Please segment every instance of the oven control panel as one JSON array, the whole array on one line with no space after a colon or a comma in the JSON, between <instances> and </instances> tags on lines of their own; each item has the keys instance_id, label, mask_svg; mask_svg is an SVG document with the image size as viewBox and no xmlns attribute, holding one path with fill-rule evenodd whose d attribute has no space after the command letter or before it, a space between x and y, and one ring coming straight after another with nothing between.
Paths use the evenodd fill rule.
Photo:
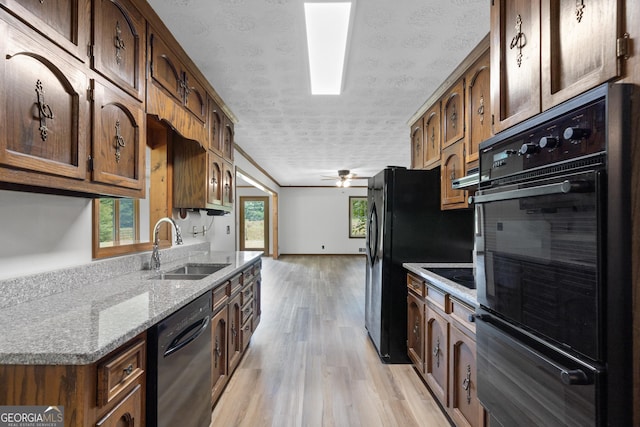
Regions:
<instances>
[{"instance_id":1,"label":"oven control panel","mask_svg":"<svg viewBox=\"0 0 640 427\"><path fill-rule=\"evenodd\" d=\"M600 99L564 115L553 119L520 133L507 138L482 151L480 165L482 179L492 179L510 175L536 168L542 167L596 153L606 151L605 106L605 99Z\"/></svg>"}]
</instances>

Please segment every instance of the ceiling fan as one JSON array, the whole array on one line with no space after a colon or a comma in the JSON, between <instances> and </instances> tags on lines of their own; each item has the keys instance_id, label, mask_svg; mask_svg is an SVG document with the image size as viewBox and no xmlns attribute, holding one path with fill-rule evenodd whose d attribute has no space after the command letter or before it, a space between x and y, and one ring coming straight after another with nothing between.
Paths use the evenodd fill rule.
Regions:
<instances>
[{"instance_id":1,"label":"ceiling fan","mask_svg":"<svg viewBox=\"0 0 640 427\"><path fill-rule=\"evenodd\" d=\"M337 176L322 176L322 180L332 180L336 181L336 187L349 187L351 184L351 180L358 179L367 179L370 177L361 177L354 173L351 173L350 170L337 170Z\"/></svg>"}]
</instances>

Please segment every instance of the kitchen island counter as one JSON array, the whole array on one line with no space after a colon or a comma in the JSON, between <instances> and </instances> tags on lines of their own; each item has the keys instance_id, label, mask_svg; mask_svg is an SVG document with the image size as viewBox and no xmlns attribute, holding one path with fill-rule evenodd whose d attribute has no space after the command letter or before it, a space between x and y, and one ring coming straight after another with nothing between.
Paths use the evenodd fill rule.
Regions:
<instances>
[{"instance_id":1,"label":"kitchen island counter","mask_svg":"<svg viewBox=\"0 0 640 427\"><path fill-rule=\"evenodd\" d=\"M192 251L185 257L163 263L161 271L167 271L188 263L212 263L229 265L199 280L157 280L158 271L140 270L111 277L107 279L96 277L91 282L55 293L0 308L0 364L43 365L80 365L93 363L206 292L212 290L260 259L262 252L256 251L231 252Z\"/></svg>"}]
</instances>

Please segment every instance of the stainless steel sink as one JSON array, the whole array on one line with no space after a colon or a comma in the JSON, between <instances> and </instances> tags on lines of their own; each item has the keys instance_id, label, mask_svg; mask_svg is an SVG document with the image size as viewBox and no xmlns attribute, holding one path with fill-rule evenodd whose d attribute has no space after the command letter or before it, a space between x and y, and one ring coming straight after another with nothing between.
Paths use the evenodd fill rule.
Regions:
<instances>
[{"instance_id":1,"label":"stainless steel sink","mask_svg":"<svg viewBox=\"0 0 640 427\"><path fill-rule=\"evenodd\" d=\"M167 274L180 275L207 275L212 274L230 265L231 264L217 264L195 263L188 263L176 268L172 270L167 271Z\"/></svg>"},{"instance_id":2,"label":"stainless steel sink","mask_svg":"<svg viewBox=\"0 0 640 427\"><path fill-rule=\"evenodd\" d=\"M200 280L230 265L231 264L218 264L196 263L188 263L181 266L154 276L150 277L150 280Z\"/></svg>"}]
</instances>

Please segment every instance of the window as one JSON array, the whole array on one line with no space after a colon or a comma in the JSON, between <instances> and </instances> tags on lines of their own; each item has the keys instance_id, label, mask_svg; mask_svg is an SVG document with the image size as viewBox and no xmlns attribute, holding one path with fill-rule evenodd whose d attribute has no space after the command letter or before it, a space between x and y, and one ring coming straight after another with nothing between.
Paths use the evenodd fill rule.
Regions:
<instances>
[{"instance_id":1,"label":"window","mask_svg":"<svg viewBox=\"0 0 640 427\"><path fill-rule=\"evenodd\" d=\"M122 244L131 244L139 240L140 236L139 219L139 201L131 199L120 199L104 198L98 200L99 206L99 246L102 248Z\"/></svg>"},{"instance_id":2,"label":"window","mask_svg":"<svg viewBox=\"0 0 640 427\"><path fill-rule=\"evenodd\" d=\"M367 210L367 198L363 197L349 196L349 238L365 238L366 234Z\"/></svg>"}]
</instances>

